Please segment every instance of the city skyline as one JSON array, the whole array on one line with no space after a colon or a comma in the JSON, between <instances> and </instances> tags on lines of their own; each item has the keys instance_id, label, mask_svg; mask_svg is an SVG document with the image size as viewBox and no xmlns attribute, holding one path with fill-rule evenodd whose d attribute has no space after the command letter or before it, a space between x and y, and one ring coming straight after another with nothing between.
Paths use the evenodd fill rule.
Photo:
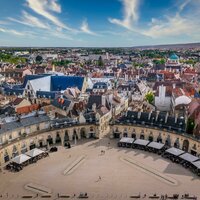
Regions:
<instances>
[{"instance_id":1,"label":"city skyline","mask_svg":"<svg viewBox=\"0 0 200 200\"><path fill-rule=\"evenodd\" d=\"M170 1L166 0L162 1L144 0L99 0L95 1L91 0L85 0L84 2L80 0L24 0L20 2L9 0L2 2L2 11L0 14L0 46L53 46L68 47L128 47L135 46L164 44L183 43L190 43L199 42L200 37L199 35L200 23L198 19L200 15L199 9L200 5L200 0L184 0Z\"/></svg>"}]
</instances>

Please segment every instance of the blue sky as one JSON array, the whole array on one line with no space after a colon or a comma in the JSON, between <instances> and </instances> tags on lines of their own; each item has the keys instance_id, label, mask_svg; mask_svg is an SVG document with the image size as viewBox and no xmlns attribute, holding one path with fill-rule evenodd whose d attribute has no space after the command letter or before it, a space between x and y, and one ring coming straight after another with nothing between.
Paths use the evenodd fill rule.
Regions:
<instances>
[{"instance_id":1,"label":"blue sky","mask_svg":"<svg viewBox=\"0 0 200 200\"><path fill-rule=\"evenodd\" d=\"M0 20L0 46L41 46L88 47L126 47L142 45L197 42L200 42L200 0L0 0L1 5Z\"/></svg>"}]
</instances>

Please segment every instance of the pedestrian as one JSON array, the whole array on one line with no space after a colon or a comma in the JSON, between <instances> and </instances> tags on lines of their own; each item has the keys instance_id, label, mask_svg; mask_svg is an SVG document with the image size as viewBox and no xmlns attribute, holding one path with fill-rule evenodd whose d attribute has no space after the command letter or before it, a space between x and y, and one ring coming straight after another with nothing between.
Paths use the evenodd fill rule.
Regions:
<instances>
[{"instance_id":1,"label":"pedestrian","mask_svg":"<svg viewBox=\"0 0 200 200\"><path fill-rule=\"evenodd\" d=\"M101 176L99 176L99 180L101 180Z\"/></svg>"}]
</instances>

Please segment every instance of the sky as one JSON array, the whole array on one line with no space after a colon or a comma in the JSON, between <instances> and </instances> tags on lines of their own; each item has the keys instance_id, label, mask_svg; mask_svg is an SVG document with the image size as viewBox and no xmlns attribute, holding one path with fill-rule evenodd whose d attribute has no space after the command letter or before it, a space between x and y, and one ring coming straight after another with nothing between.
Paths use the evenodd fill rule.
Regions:
<instances>
[{"instance_id":1,"label":"sky","mask_svg":"<svg viewBox=\"0 0 200 200\"><path fill-rule=\"evenodd\" d=\"M187 43L200 42L200 0L0 0L0 46L15 46L38 47L126 47L150 45L165 44Z\"/></svg>"}]
</instances>

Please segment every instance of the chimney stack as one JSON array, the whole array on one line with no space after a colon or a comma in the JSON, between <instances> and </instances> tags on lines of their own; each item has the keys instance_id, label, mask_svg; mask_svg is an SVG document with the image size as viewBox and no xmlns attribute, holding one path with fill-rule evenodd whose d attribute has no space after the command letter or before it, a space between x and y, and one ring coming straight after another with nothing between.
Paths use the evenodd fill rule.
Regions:
<instances>
[{"instance_id":1,"label":"chimney stack","mask_svg":"<svg viewBox=\"0 0 200 200\"><path fill-rule=\"evenodd\" d=\"M167 123L168 118L169 114L167 111L165 118L165 123Z\"/></svg>"}]
</instances>

